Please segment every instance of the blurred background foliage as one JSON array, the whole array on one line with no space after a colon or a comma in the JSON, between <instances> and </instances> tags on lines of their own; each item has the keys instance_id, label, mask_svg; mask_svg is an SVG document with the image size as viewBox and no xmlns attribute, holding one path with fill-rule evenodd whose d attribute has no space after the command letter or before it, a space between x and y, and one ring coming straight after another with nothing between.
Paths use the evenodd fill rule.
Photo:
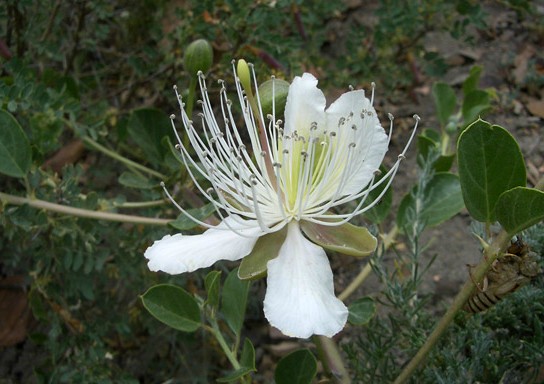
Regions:
<instances>
[{"instance_id":1,"label":"blurred background foliage","mask_svg":"<svg viewBox=\"0 0 544 384\"><path fill-rule=\"evenodd\" d=\"M470 43L475 30L486 29L486 16L480 2L465 0L402 1L386 0L363 4L356 1L194 1L125 1L5 0L0 8L0 108L14 115L29 139L32 153L32 166L26 178L0 177L0 191L75 207L153 217L174 218L178 214L165 199L158 182L174 185L185 176L164 142L152 142L155 132L169 130L168 115L178 109L171 86L175 83L184 90L190 80L182 65L184 49L194 38L207 38L214 48L213 78L231 79L231 59L243 57L254 63L261 82L272 74L288 80L306 70L316 74L324 88L375 83L382 88L407 94L426 77L440 77L448 67L441 56L424 48L423 37L433 31L448 31L453 38ZM168 276L149 272L142 254L148 245L173 229L160 226L106 222L48 213L40 209L0 204L0 287L3 293L2 311L10 314L7 333L1 334L0 375L8 382L177 382L206 383L229 366L203 334L181 334L163 326L144 312L138 296L154 283L174 282L197 294L204 290L200 275ZM398 369L398 361L415 351L430 323L430 316L422 313L414 324L413 316L390 318L390 325L375 319L361 341L346 345L356 376L363 382L387 382ZM476 316L444 342L453 357L470 337L483 361L479 367L471 360L459 360L460 367L447 366L447 372L480 372L481 365L487 367L480 381L494 382L489 343L496 342L505 354L514 353L505 337L489 338L487 333L500 334L500 321L513 321L506 312L502 320L491 317L484 321ZM390 304L419 309L409 295L402 297L403 287L387 287ZM432 383L454 358L437 357L422 377ZM186 205L198 207L190 188L176 187L174 195ZM501 5L527 16L531 2L509 0ZM541 291L520 291L519 302L541 303ZM249 302L248 322L263 323L259 304ZM112 151L144 166L144 170L110 156ZM520 304L520 311L529 318L543 312ZM540 328L530 329L519 326L520 335L543 334ZM527 339L524 348L538 348L544 341ZM408 334L397 333L399 323L413 325ZM522 359L518 371L533 364ZM462 378L452 373L448 383ZM253 285L256 295L262 294L257 283ZM392 353L392 346L408 349ZM499 355L494 364L502 364ZM527 326L541 327L541 322Z\"/></svg>"}]
</instances>

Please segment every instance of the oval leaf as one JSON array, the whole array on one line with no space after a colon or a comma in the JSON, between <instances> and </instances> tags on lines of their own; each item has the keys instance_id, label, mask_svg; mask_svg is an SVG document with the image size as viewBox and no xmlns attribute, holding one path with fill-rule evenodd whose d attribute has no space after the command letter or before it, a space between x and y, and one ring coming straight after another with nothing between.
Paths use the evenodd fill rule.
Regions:
<instances>
[{"instance_id":1,"label":"oval leaf","mask_svg":"<svg viewBox=\"0 0 544 384\"><path fill-rule=\"evenodd\" d=\"M450 173L436 173L431 180L427 183L422 199L421 209L417 218L418 222L428 227L437 225L447 220L456 214L464 207L460 184L457 176ZM414 196L418 195L416 186L413 191L404 197L399 207L397 218L397 224L399 228L403 229L411 226L416 218L416 204Z\"/></svg>"},{"instance_id":2,"label":"oval leaf","mask_svg":"<svg viewBox=\"0 0 544 384\"><path fill-rule=\"evenodd\" d=\"M499 222L508 233L513 235L523 230L544 220L544 192L533 188L517 187L502 193L496 205L496 215Z\"/></svg>"},{"instance_id":3,"label":"oval leaf","mask_svg":"<svg viewBox=\"0 0 544 384\"><path fill-rule=\"evenodd\" d=\"M348 321L354 325L364 325L368 323L374 316L376 312L376 306L374 301L369 297L363 297L350 304L348 308L349 312Z\"/></svg>"},{"instance_id":4,"label":"oval leaf","mask_svg":"<svg viewBox=\"0 0 544 384\"><path fill-rule=\"evenodd\" d=\"M249 289L249 281L243 281L238 278L238 270L236 269L229 273L225 281L222 291L222 295L221 312L223 313L226 322L235 335L239 336L244 320Z\"/></svg>"},{"instance_id":5,"label":"oval leaf","mask_svg":"<svg viewBox=\"0 0 544 384\"><path fill-rule=\"evenodd\" d=\"M313 354L307 349L302 349L293 352L284 357L278 362L274 377L276 384L310 384L313 380L317 372L317 362Z\"/></svg>"},{"instance_id":6,"label":"oval leaf","mask_svg":"<svg viewBox=\"0 0 544 384\"><path fill-rule=\"evenodd\" d=\"M458 160L460 181L465 204L472 217L476 220L489 223L496 221L495 208L496 203L501 193L518 186L525 186L526 180L526 174L524 161L518 145L514 138L502 127L490 124L482 120L477 120L462 133L458 141Z\"/></svg>"},{"instance_id":7,"label":"oval leaf","mask_svg":"<svg viewBox=\"0 0 544 384\"><path fill-rule=\"evenodd\" d=\"M258 239L251 253L242 259L238 272L238 276L241 280L256 279L264 277L266 274L268 262L278 256L279 251L284 242L287 232L287 228L282 229L282 230L262 236Z\"/></svg>"},{"instance_id":8,"label":"oval leaf","mask_svg":"<svg viewBox=\"0 0 544 384\"><path fill-rule=\"evenodd\" d=\"M206 275L205 280L205 286L207 294L207 304L214 308L218 306L219 302L220 284L221 271L211 271Z\"/></svg>"},{"instance_id":9,"label":"oval leaf","mask_svg":"<svg viewBox=\"0 0 544 384\"><path fill-rule=\"evenodd\" d=\"M29 170L31 162L31 148L27 137L23 130L15 118L8 111L0 110L0 173L14 177L24 177Z\"/></svg>"},{"instance_id":10,"label":"oval leaf","mask_svg":"<svg viewBox=\"0 0 544 384\"><path fill-rule=\"evenodd\" d=\"M120 176L118 180L120 184L130 188L143 189L150 189L156 186L158 184L151 181L147 178L145 176L133 173L126 171L128 172L123 172Z\"/></svg>"},{"instance_id":11,"label":"oval leaf","mask_svg":"<svg viewBox=\"0 0 544 384\"><path fill-rule=\"evenodd\" d=\"M364 227L359 227L348 223L338 226L326 226L306 221L301 221L300 226L305 235L313 242L328 250L337 252L352 256L367 256L373 253L377 246L377 239Z\"/></svg>"},{"instance_id":12,"label":"oval leaf","mask_svg":"<svg viewBox=\"0 0 544 384\"><path fill-rule=\"evenodd\" d=\"M161 284L152 287L145 293L141 297L144 307L157 319L167 325L175 329L187 332L192 332L197 330L200 326L200 312L199 307L196 301L191 295L181 288L173 285L165 284Z\"/></svg>"}]
</instances>

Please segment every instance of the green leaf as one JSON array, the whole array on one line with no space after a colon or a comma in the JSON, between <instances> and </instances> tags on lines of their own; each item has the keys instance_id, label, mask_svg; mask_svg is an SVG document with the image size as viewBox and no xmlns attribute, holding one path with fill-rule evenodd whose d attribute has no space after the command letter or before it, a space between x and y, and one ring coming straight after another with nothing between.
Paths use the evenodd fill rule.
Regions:
<instances>
[{"instance_id":1,"label":"green leaf","mask_svg":"<svg viewBox=\"0 0 544 384\"><path fill-rule=\"evenodd\" d=\"M502 127L490 124L482 120L478 120L469 126L460 136L458 142L458 167L464 202L471 216L476 220L490 223L496 221L495 208L496 203L501 193L518 186L526 186L526 174L524 160L518 145L514 138Z\"/></svg>"},{"instance_id":2,"label":"green leaf","mask_svg":"<svg viewBox=\"0 0 544 384\"><path fill-rule=\"evenodd\" d=\"M417 185L412 191L403 198L399 207L397 218L397 226L402 229L410 227L416 218L414 215L419 206L420 211L417 219L419 223L429 227L437 225L447 220L459 212L464 206L459 180L456 175L449 173L436 173L427 184L423 193L422 200L418 205L415 200L415 196L417 196Z\"/></svg>"},{"instance_id":3,"label":"green leaf","mask_svg":"<svg viewBox=\"0 0 544 384\"><path fill-rule=\"evenodd\" d=\"M317 371L317 362L313 354L307 349L302 349L293 352L285 356L278 362L274 376L276 384L311 384L316 375Z\"/></svg>"},{"instance_id":4,"label":"green leaf","mask_svg":"<svg viewBox=\"0 0 544 384\"><path fill-rule=\"evenodd\" d=\"M472 123L475 120L486 113L490 108L490 98L489 93L483 90L474 90L467 94L463 100L462 111L463 120L465 125Z\"/></svg>"},{"instance_id":5,"label":"green leaf","mask_svg":"<svg viewBox=\"0 0 544 384\"><path fill-rule=\"evenodd\" d=\"M14 177L22 178L28 173L31 163L31 148L27 137L23 130L15 118L8 112L4 110L0 110L0 173Z\"/></svg>"},{"instance_id":6,"label":"green leaf","mask_svg":"<svg viewBox=\"0 0 544 384\"><path fill-rule=\"evenodd\" d=\"M436 108L438 118L441 125L443 128L448 123L450 116L454 114L457 107L457 101L455 93L452 87L444 83L438 82L433 85L432 91Z\"/></svg>"},{"instance_id":7,"label":"green leaf","mask_svg":"<svg viewBox=\"0 0 544 384\"><path fill-rule=\"evenodd\" d=\"M221 312L223 313L226 322L235 335L239 336L244 320L247 302L247 298L249 290L250 281L243 281L238 278L238 270L236 269L229 273L225 281L222 292Z\"/></svg>"},{"instance_id":8,"label":"green leaf","mask_svg":"<svg viewBox=\"0 0 544 384\"><path fill-rule=\"evenodd\" d=\"M178 219L168 222L168 225L180 231L192 229L199 224L195 222L190 218L183 213L178 216ZM216 211L215 206L211 203L210 203L198 208L187 209L188 213L195 218L202 221L212 215Z\"/></svg>"},{"instance_id":9,"label":"green leaf","mask_svg":"<svg viewBox=\"0 0 544 384\"><path fill-rule=\"evenodd\" d=\"M465 96L469 93L477 89L480 77L482 71L482 67L480 66L473 66L470 70L469 76L465 80L463 83L462 90L463 88L463 93Z\"/></svg>"},{"instance_id":10,"label":"green leaf","mask_svg":"<svg viewBox=\"0 0 544 384\"><path fill-rule=\"evenodd\" d=\"M496 215L499 222L508 233L513 235L522 231L544 220L544 192L533 188L516 187L501 194L496 205Z\"/></svg>"},{"instance_id":11,"label":"green leaf","mask_svg":"<svg viewBox=\"0 0 544 384\"><path fill-rule=\"evenodd\" d=\"M251 253L242 259L238 273L238 277L243 280L252 280L261 278L265 276L267 271L267 262L278 256L279 251L284 242L287 232L287 228L283 229L260 237L257 241Z\"/></svg>"},{"instance_id":12,"label":"green leaf","mask_svg":"<svg viewBox=\"0 0 544 384\"><path fill-rule=\"evenodd\" d=\"M168 116L161 110L144 108L132 111L129 119L127 128L130 136L141 148L150 161L157 165L163 162L168 149L164 147L162 140L164 136L173 136L171 122Z\"/></svg>"},{"instance_id":13,"label":"green leaf","mask_svg":"<svg viewBox=\"0 0 544 384\"><path fill-rule=\"evenodd\" d=\"M157 319L167 325L175 329L187 332L192 332L197 330L201 326L200 317L200 309L195 299L183 289L174 285L164 284L151 287L146 293L141 296L144 307Z\"/></svg>"},{"instance_id":14,"label":"green leaf","mask_svg":"<svg viewBox=\"0 0 544 384\"><path fill-rule=\"evenodd\" d=\"M120 176L118 180L120 184L130 188L143 189L150 189L155 187L158 183L153 182L144 176L140 175L128 171L124 171Z\"/></svg>"},{"instance_id":15,"label":"green leaf","mask_svg":"<svg viewBox=\"0 0 544 384\"><path fill-rule=\"evenodd\" d=\"M205 286L207 294L207 304L215 308L218 306L219 302L220 283L221 271L211 271L206 275L205 280Z\"/></svg>"},{"instance_id":16,"label":"green leaf","mask_svg":"<svg viewBox=\"0 0 544 384\"><path fill-rule=\"evenodd\" d=\"M362 297L357 300L348 306L349 312L348 321L354 325L364 325L368 323L374 316L376 312L376 306L374 301L369 297Z\"/></svg>"},{"instance_id":17,"label":"green leaf","mask_svg":"<svg viewBox=\"0 0 544 384\"><path fill-rule=\"evenodd\" d=\"M417 160L420 167L424 168L424 162L432 160L432 167L435 172L447 172L451 167L455 158L455 154L445 155L440 154L440 136L436 137L437 132L432 130L427 129L417 137L418 151L418 156Z\"/></svg>"},{"instance_id":18,"label":"green leaf","mask_svg":"<svg viewBox=\"0 0 544 384\"><path fill-rule=\"evenodd\" d=\"M313 242L328 250L342 253L347 255L360 257L369 255L373 253L377 246L377 239L364 227L359 227L348 223L338 226L327 226L305 221L301 221L300 226L304 234Z\"/></svg>"},{"instance_id":19,"label":"green leaf","mask_svg":"<svg viewBox=\"0 0 544 384\"><path fill-rule=\"evenodd\" d=\"M252 372L256 371L255 362L255 351L253 346L250 340L246 337L243 347L240 358L240 362L241 368L237 369L226 376L217 380L219 382L231 382L236 380Z\"/></svg>"}]
</instances>

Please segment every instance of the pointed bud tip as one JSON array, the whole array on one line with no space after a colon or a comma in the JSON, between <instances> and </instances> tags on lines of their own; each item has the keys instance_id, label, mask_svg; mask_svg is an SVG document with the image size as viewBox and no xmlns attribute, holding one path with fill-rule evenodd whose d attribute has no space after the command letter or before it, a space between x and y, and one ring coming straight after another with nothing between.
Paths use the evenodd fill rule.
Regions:
<instances>
[{"instance_id":1,"label":"pointed bud tip","mask_svg":"<svg viewBox=\"0 0 544 384\"><path fill-rule=\"evenodd\" d=\"M252 94L251 89L251 79L249 66L247 62L243 59L239 59L237 65L237 74L241 84L247 95L248 94Z\"/></svg>"}]
</instances>

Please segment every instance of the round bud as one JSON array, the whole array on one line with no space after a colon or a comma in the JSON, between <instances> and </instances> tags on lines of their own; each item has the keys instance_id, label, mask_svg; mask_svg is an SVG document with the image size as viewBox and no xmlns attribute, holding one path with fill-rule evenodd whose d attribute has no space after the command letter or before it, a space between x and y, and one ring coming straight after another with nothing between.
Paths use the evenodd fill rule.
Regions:
<instances>
[{"instance_id":1,"label":"round bud","mask_svg":"<svg viewBox=\"0 0 544 384\"><path fill-rule=\"evenodd\" d=\"M249 67L247 63L244 59L239 59L237 65L237 75L239 78L243 89L245 90L246 94L250 95L252 94L251 87L251 79Z\"/></svg>"},{"instance_id":2,"label":"round bud","mask_svg":"<svg viewBox=\"0 0 544 384\"><path fill-rule=\"evenodd\" d=\"M283 116L288 92L290 84L284 80L275 78L275 79L268 80L259 86L259 93L263 114L265 116L272 113L272 105L273 93L275 100L275 117L277 119Z\"/></svg>"},{"instance_id":3,"label":"round bud","mask_svg":"<svg viewBox=\"0 0 544 384\"><path fill-rule=\"evenodd\" d=\"M194 41L188 45L185 51L184 58L184 66L187 72L192 76L196 76L199 71L202 71L203 73L207 73L211 67L213 60L213 50L210 44L207 40L203 39L199 39Z\"/></svg>"}]
</instances>

